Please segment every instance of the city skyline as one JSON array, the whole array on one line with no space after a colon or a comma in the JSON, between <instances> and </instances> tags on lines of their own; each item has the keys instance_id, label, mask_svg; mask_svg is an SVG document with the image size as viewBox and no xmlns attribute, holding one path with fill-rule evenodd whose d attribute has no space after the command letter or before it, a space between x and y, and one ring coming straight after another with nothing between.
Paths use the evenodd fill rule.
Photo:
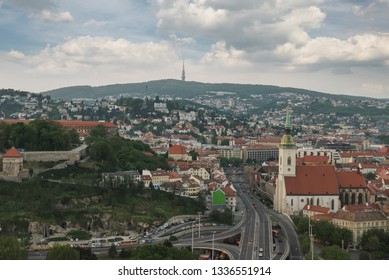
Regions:
<instances>
[{"instance_id":1,"label":"city skyline","mask_svg":"<svg viewBox=\"0 0 389 280\"><path fill-rule=\"evenodd\" d=\"M181 79L184 59L186 80L213 83L225 82L255 84L264 84L295 87L331 93L384 98L389 98L389 25L386 19L389 9L389 0L365 1L341 1L325 0L301 1L268 0L259 2L250 0L236 2L231 0L187 0L111 1L108 7L105 1L65 1L43 0L34 1L12 0L1 0L0 5L0 34L5 39L0 45L0 56L2 63L0 69L1 87L39 92L67 86L82 85L98 86L107 84L140 82L162 79Z\"/></svg>"}]
</instances>

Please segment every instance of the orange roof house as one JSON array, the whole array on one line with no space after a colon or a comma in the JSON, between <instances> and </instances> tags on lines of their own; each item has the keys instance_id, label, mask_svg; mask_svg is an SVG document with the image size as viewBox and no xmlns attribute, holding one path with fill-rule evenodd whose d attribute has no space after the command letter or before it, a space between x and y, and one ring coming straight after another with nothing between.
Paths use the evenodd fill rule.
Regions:
<instances>
[{"instance_id":1,"label":"orange roof house","mask_svg":"<svg viewBox=\"0 0 389 280\"><path fill-rule=\"evenodd\" d=\"M329 165L330 166L296 166L296 177L285 177L286 189L286 194L289 195L338 195L337 179L334 167Z\"/></svg>"},{"instance_id":2,"label":"orange roof house","mask_svg":"<svg viewBox=\"0 0 389 280\"><path fill-rule=\"evenodd\" d=\"M336 173L338 181L338 187L341 188L358 188L367 187L367 183L366 185L363 175L361 173L353 172L343 172L341 171Z\"/></svg>"},{"instance_id":3,"label":"orange roof house","mask_svg":"<svg viewBox=\"0 0 389 280\"><path fill-rule=\"evenodd\" d=\"M23 155L14 147L11 148L5 153L3 157L12 157L16 158L23 157Z\"/></svg>"},{"instance_id":4,"label":"orange roof house","mask_svg":"<svg viewBox=\"0 0 389 280\"><path fill-rule=\"evenodd\" d=\"M169 147L168 152L168 156L172 158L176 161L188 161L190 157L189 157L187 152L184 146L177 144L176 144Z\"/></svg>"}]
</instances>

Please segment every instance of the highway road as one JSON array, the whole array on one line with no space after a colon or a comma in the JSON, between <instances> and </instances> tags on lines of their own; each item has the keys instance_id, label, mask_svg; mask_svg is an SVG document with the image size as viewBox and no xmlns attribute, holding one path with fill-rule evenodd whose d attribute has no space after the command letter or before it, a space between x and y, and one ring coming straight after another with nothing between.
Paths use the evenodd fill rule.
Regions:
<instances>
[{"instance_id":1,"label":"highway road","mask_svg":"<svg viewBox=\"0 0 389 280\"><path fill-rule=\"evenodd\" d=\"M237 175L228 171L229 180L233 182L234 186L237 190L246 208L246 210L250 215L244 229L245 234L242 234L242 238L251 238L249 236L251 232L255 232L252 246L241 241L242 252L249 249L253 250L252 259L283 259L287 258L295 260L299 260L303 259L303 255L301 251L297 235L295 230L294 225L288 216L278 213L272 209L268 208L261 203L257 197L250 192L250 188L244 178L242 174ZM273 250L272 221L277 221L282 228L283 236L274 240L275 246ZM259 257L259 248L263 248L263 257ZM253 210L255 214L255 218L249 218L253 216ZM241 259L248 259L250 258L243 258L243 254ZM249 255L246 252L246 257ZM249 232L248 236L246 232Z\"/></svg>"}]
</instances>

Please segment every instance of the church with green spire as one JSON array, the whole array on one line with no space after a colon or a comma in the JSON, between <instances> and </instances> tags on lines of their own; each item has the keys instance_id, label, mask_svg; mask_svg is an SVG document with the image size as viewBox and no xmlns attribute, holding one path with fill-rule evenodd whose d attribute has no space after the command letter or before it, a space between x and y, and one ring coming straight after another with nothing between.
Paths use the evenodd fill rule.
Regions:
<instances>
[{"instance_id":1,"label":"church with green spire","mask_svg":"<svg viewBox=\"0 0 389 280\"><path fill-rule=\"evenodd\" d=\"M294 138L291 133L292 127L290 118L290 109L288 105L286 109L285 132L281 140L279 147L279 173L276 182L276 187L274 197L274 209L280 213L289 215L302 213L303 208L307 205L312 205L326 207L332 211L338 210L339 204L339 192L337 182L337 175L334 166L326 164L322 165L305 165L297 164L297 147L295 144Z\"/></svg>"}]
</instances>

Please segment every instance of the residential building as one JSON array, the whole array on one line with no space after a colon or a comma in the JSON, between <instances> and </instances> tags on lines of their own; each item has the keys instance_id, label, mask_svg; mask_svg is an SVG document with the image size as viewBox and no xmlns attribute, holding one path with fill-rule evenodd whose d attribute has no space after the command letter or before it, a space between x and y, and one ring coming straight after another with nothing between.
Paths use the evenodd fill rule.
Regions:
<instances>
[{"instance_id":1,"label":"residential building","mask_svg":"<svg viewBox=\"0 0 389 280\"><path fill-rule=\"evenodd\" d=\"M177 144L176 144L169 147L168 152L168 157L172 158L175 161L189 161L192 159L191 156L189 156L184 146Z\"/></svg>"},{"instance_id":2,"label":"residential building","mask_svg":"<svg viewBox=\"0 0 389 280\"><path fill-rule=\"evenodd\" d=\"M388 232L388 220L384 213L378 207L369 207L362 205L363 206L358 208L352 207L345 207L338 211L334 216L332 221L337 226L351 230L353 234L353 243L358 244L364 232L371 229L381 229Z\"/></svg>"},{"instance_id":3,"label":"residential building","mask_svg":"<svg viewBox=\"0 0 389 280\"><path fill-rule=\"evenodd\" d=\"M128 171L106 172L102 173L102 179L101 186L106 187L117 187L122 184L129 186L131 182L137 183L141 181L141 177L140 173L136 170L131 170L129 171Z\"/></svg>"}]
</instances>

